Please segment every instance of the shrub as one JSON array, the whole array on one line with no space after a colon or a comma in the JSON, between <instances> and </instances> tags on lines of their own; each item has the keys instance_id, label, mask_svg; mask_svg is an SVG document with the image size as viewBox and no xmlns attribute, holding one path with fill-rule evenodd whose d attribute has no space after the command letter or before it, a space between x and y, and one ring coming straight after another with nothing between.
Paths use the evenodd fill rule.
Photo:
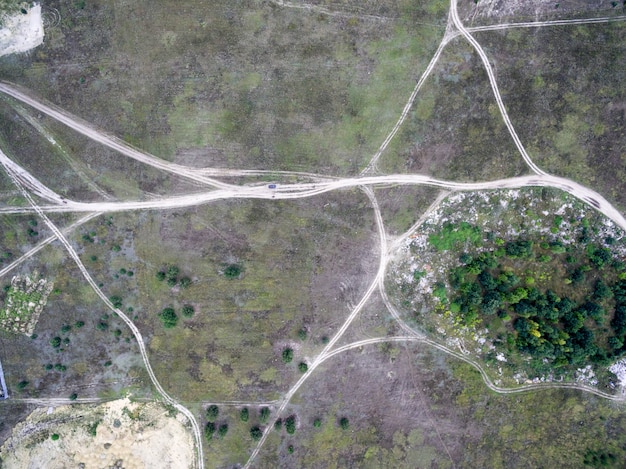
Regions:
<instances>
[{"instance_id":1,"label":"shrub","mask_svg":"<svg viewBox=\"0 0 626 469\"><path fill-rule=\"evenodd\" d=\"M81 328L85 325L84 321L80 320L78 321L76 321L74 327L79 328Z\"/></svg>"},{"instance_id":2,"label":"shrub","mask_svg":"<svg viewBox=\"0 0 626 469\"><path fill-rule=\"evenodd\" d=\"M219 414L219 409L217 405L210 405L207 409L206 413L206 417L208 421L213 422L216 420Z\"/></svg>"},{"instance_id":3,"label":"shrub","mask_svg":"<svg viewBox=\"0 0 626 469\"><path fill-rule=\"evenodd\" d=\"M63 333L66 333L70 331L72 327L71 325L63 325L61 329L62 334Z\"/></svg>"},{"instance_id":4,"label":"shrub","mask_svg":"<svg viewBox=\"0 0 626 469\"><path fill-rule=\"evenodd\" d=\"M242 267L240 265L236 264L229 264L224 270L224 276L227 278L231 279L238 278L240 275L242 271Z\"/></svg>"},{"instance_id":5,"label":"shrub","mask_svg":"<svg viewBox=\"0 0 626 469\"><path fill-rule=\"evenodd\" d=\"M240 417L241 421L246 422L248 421L249 417L249 409L244 407L240 412Z\"/></svg>"},{"instance_id":6,"label":"shrub","mask_svg":"<svg viewBox=\"0 0 626 469\"><path fill-rule=\"evenodd\" d=\"M250 429L250 434L252 438L254 441L258 441L262 438L263 434L262 430L257 426L255 426Z\"/></svg>"},{"instance_id":7,"label":"shrub","mask_svg":"<svg viewBox=\"0 0 626 469\"><path fill-rule=\"evenodd\" d=\"M17 389L23 390L29 383L28 381L24 380L20 381L17 386L19 388Z\"/></svg>"},{"instance_id":8,"label":"shrub","mask_svg":"<svg viewBox=\"0 0 626 469\"><path fill-rule=\"evenodd\" d=\"M298 336L300 340L306 340L308 333L307 335L307 331L305 328L301 328L298 332Z\"/></svg>"},{"instance_id":9,"label":"shrub","mask_svg":"<svg viewBox=\"0 0 626 469\"><path fill-rule=\"evenodd\" d=\"M122 298L116 295L112 296L109 299L114 307L117 309L121 308L123 304L123 302Z\"/></svg>"},{"instance_id":10,"label":"shrub","mask_svg":"<svg viewBox=\"0 0 626 469\"><path fill-rule=\"evenodd\" d=\"M194 307L191 305L190 305L187 304L182 307L182 315L186 317L192 317L194 314Z\"/></svg>"},{"instance_id":11,"label":"shrub","mask_svg":"<svg viewBox=\"0 0 626 469\"><path fill-rule=\"evenodd\" d=\"M293 349L289 348L285 348L282 353L282 359L284 363L289 363L292 361L293 357Z\"/></svg>"},{"instance_id":12,"label":"shrub","mask_svg":"<svg viewBox=\"0 0 626 469\"><path fill-rule=\"evenodd\" d=\"M179 283L180 283L181 288L187 289L190 285L191 287L192 282L190 278L188 277L184 277L182 278L181 278Z\"/></svg>"},{"instance_id":13,"label":"shrub","mask_svg":"<svg viewBox=\"0 0 626 469\"><path fill-rule=\"evenodd\" d=\"M298 368L301 373L303 373L307 372L308 368L308 365L306 363L302 362L300 364L299 362Z\"/></svg>"},{"instance_id":14,"label":"shrub","mask_svg":"<svg viewBox=\"0 0 626 469\"><path fill-rule=\"evenodd\" d=\"M55 348L61 347L60 346L62 341L60 337L57 336L57 337L52 338L50 341L50 345Z\"/></svg>"},{"instance_id":15,"label":"shrub","mask_svg":"<svg viewBox=\"0 0 626 469\"><path fill-rule=\"evenodd\" d=\"M215 425L213 422L208 422L205 427L205 431L204 432L205 436L208 441L211 441L216 430Z\"/></svg>"},{"instance_id":16,"label":"shrub","mask_svg":"<svg viewBox=\"0 0 626 469\"><path fill-rule=\"evenodd\" d=\"M77 393L74 393L70 395L69 399L72 401L76 400L78 396Z\"/></svg>"},{"instance_id":17,"label":"shrub","mask_svg":"<svg viewBox=\"0 0 626 469\"><path fill-rule=\"evenodd\" d=\"M282 418L281 420L280 418L276 420L274 424L274 428L276 431L280 431L282 428Z\"/></svg>"},{"instance_id":18,"label":"shrub","mask_svg":"<svg viewBox=\"0 0 626 469\"><path fill-rule=\"evenodd\" d=\"M288 453L291 454L294 452L294 447L293 445L289 445L288 448Z\"/></svg>"},{"instance_id":19,"label":"shrub","mask_svg":"<svg viewBox=\"0 0 626 469\"><path fill-rule=\"evenodd\" d=\"M161 271L160 271L156 273L156 276L157 280L162 281L164 281L166 277L166 276L165 272Z\"/></svg>"},{"instance_id":20,"label":"shrub","mask_svg":"<svg viewBox=\"0 0 626 469\"><path fill-rule=\"evenodd\" d=\"M177 324L178 318L173 308L172 307L168 307L163 309L161 313L159 313L159 318L160 318L164 328L174 328Z\"/></svg>"},{"instance_id":21,"label":"shrub","mask_svg":"<svg viewBox=\"0 0 626 469\"><path fill-rule=\"evenodd\" d=\"M270 413L270 409L267 407L263 407L260 409L259 420L262 424L268 423L267 422L269 419Z\"/></svg>"},{"instance_id":22,"label":"shrub","mask_svg":"<svg viewBox=\"0 0 626 469\"><path fill-rule=\"evenodd\" d=\"M320 418L316 418L313 423L313 425L316 429L317 428L321 427L321 420Z\"/></svg>"},{"instance_id":23,"label":"shrub","mask_svg":"<svg viewBox=\"0 0 626 469\"><path fill-rule=\"evenodd\" d=\"M339 422L340 426L343 430L346 430L350 427L349 420L347 417L342 417Z\"/></svg>"},{"instance_id":24,"label":"shrub","mask_svg":"<svg viewBox=\"0 0 626 469\"><path fill-rule=\"evenodd\" d=\"M228 424L224 423L225 424L220 425L218 430L218 434L220 438L222 438L227 434L228 430Z\"/></svg>"},{"instance_id":25,"label":"shrub","mask_svg":"<svg viewBox=\"0 0 626 469\"><path fill-rule=\"evenodd\" d=\"M296 417L294 415L287 417L285 420L285 426L287 433L292 434L294 434L296 430Z\"/></svg>"},{"instance_id":26,"label":"shrub","mask_svg":"<svg viewBox=\"0 0 626 469\"><path fill-rule=\"evenodd\" d=\"M55 433L51 435L51 439L54 441L58 440L60 438L58 434Z\"/></svg>"}]
</instances>

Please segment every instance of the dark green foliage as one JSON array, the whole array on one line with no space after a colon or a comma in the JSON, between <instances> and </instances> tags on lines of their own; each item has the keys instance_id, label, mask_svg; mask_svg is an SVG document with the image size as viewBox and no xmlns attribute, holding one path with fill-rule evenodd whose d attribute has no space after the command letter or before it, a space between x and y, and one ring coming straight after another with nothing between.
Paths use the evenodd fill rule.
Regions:
<instances>
[{"instance_id":1,"label":"dark green foliage","mask_svg":"<svg viewBox=\"0 0 626 469\"><path fill-rule=\"evenodd\" d=\"M238 278L242 272L242 266L238 264L229 264L224 270L224 275L226 278L233 279Z\"/></svg>"},{"instance_id":2,"label":"dark green foliage","mask_svg":"<svg viewBox=\"0 0 626 469\"><path fill-rule=\"evenodd\" d=\"M512 320L508 326L513 328L508 340L510 345L538 360L543 360L556 365L572 364L578 366L587 363L605 363L625 352L623 338L626 334L626 280L618 282L611 289L602 278L596 281L593 291L579 304L566 296L560 297L550 290L541 291L533 286L536 280L532 277L525 277L525 287L519 285L521 279L498 263L494 252L483 252L476 256L462 255L462 265L452 270L448 279L455 292L448 309L467 326L474 326L481 322L489 328L495 316L507 321ZM609 249L587 245L588 264L578 263L570 271L569 276L572 284L585 288L584 283L587 271L592 275L599 275L599 269L609 264L611 260ZM538 258L537 251L547 248L558 247L556 243L535 245L528 240L517 240L506 243L506 255L517 263L523 262L527 264ZM615 308L611 325L614 335L609 340L603 332L597 335L597 328L602 327L610 316L605 308L612 293L615 297ZM447 295L441 284L436 284L432 293L443 301ZM562 252L554 256L565 256Z\"/></svg>"},{"instance_id":3,"label":"dark green foliage","mask_svg":"<svg viewBox=\"0 0 626 469\"><path fill-rule=\"evenodd\" d=\"M195 311L193 306L187 304L183 306L181 312L184 317L191 317L193 316Z\"/></svg>"},{"instance_id":4,"label":"dark green foliage","mask_svg":"<svg viewBox=\"0 0 626 469\"><path fill-rule=\"evenodd\" d=\"M593 451L595 450L588 449L585 454L583 462L587 466L595 468L612 467L616 468L621 466L621 463L617 459L615 455L609 451L603 450Z\"/></svg>"},{"instance_id":5,"label":"dark green foliage","mask_svg":"<svg viewBox=\"0 0 626 469\"><path fill-rule=\"evenodd\" d=\"M97 428L100 422L101 421L95 421L93 424L89 425L88 424L87 430L90 435L95 437L97 434Z\"/></svg>"},{"instance_id":6,"label":"dark green foliage","mask_svg":"<svg viewBox=\"0 0 626 469\"><path fill-rule=\"evenodd\" d=\"M274 428L276 431L280 431L282 429L282 425L283 423L282 419L278 418L275 422L274 424Z\"/></svg>"},{"instance_id":7,"label":"dark green foliage","mask_svg":"<svg viewBox=\"0 0 626 469\"><path fill-rule=\"evenodd\" d=\"M295 415L291 415L285 419L285 428L288 434L294 434L296 430L296 419Z\"/></svg>"},{"instance_id":8,"label":"dark green foliage","mask_svg":"<svg viewBox=\"0 0 626 469\"><path fill-rule=\"evenodd\" d=\"M218 429L218 434L220 438L223 438L228 432L228 424L224 423L225 424L221 424Z\"/></svg>"},{"instance_id":9,"label":"dark green foliage","mask_svg":"<svg viewBox=\"0 0 626 469\"><path fill-rule=\"evenodd\" d=\"M48 371L53 369L53 365L51 364L47 364L43 367L47 370L48 370Z\"/></svg>"},{"instance_id":10,"label":"dark green foliage","mask_svg":"<svg viewBox=\"0 0 626 469\"><path fill-rule=\"evenodd\" d=\"M23 390L29 383L28 381L24 380L23 380L19 382L17 386L19 390Z\"/></svg>"},{"instance_id":11,"label":"dark green foliage","mask_svg":"<svg viewBox=\"0 0 626 469\"><path fill-rule=\"evenodd\" d=\"M528 240L518 240L506 243L505 248L506 256L514 258L527 258L532 255L532 251L533 243Z\"/></svg>"},{"instance_id":12,"label":"dark green foliage","mask_svg":"<svg viewBox=\"0 0 626 469\"><path fill-rule=\"evenodd\" d=\"M176 266L169 266L167 269L167 278L170 279L176 279L179 274L180 271L178 267Z\"/></svg>"},{"instance_id":13,"label":"dark green foliage","mask_svg":"<svg viewBox=\"0 0 626 469\"><path fill-rule=\"evenodd\" d=\"M240 410L240 420L244 422L247 422L249 418L249 412L248 408L245 407Z\"/></svg>"},{"instance_id":14,"label":"dark green foliage","mask_svg":"<svg viewBox=\"0 0 626 469\"><path fill-rule=\"evenodd\" d=\"M450 250L463 243L468 242L476 246L481 244L482 238L482 234L479 228L463 221L458 226L451 223L446 223L440 232L429 236L429 241L434 248L439 251L443 251Z\"/></svg>"},{"instance_id":15,"label":"dark green foliage","mask_svg":"<svg viewBox=\"0 0 626 469\"><path fill-rule=\"evenodd\" d=\"M260 409L259 418L259 422L263 424L267 423L269 419L270 415L270 409L267 407L263 407Z\"/></svg>"},{"instance_id":16,"label":"dark green foliage","mask_svg":"<svg viewBox=\"0 0 626 469\"><path fill-rule=\"evenodd\" d=\"M191 286L192 282L190 278L188 277L184 277L182 278L181 278L179 283L181 287L185 289Z\"/></svg>"},{"instance_id":17,"label":"dark green foliage","mask_svg":"<svg viewBox=\"0 0 626 469\"><path fill-rule=\"evenodd\" d=\"M293 454L294 450L294 446L293 445L289 445L287 449L287 450L289 454Z\"/></svg>"},{"instance_id":18,"label":"dark green foliage","mask_svg":"<svg viewBox=\"0 0 626 469\"><path fill-rule=\"evenodd\" d=\"M54 369L58 371L63 372L67 370L66 366L59 363L58 363L54 365Z\"/></svg>"},{"instance_id":19,"label":"dark green foliage","mask_svg":"<svg viewBox=\"0 0 626 469\"><path fill-rule=\"evenodd\" d=\"M207 408L206 415L207 421L211 422L215 422L219 414L219 409L217 405L211 405Z\"/></svg>"},{"instance_id":20,"label":"dark green foliage","mask_svg":"<svg viewBox=\"0 0 626 469\"><path fill-rule=\"evenodd\" d=\"M109 299L112 304L116 309L120 309L123 305L123 301L121 297L116 295L109 297Z\"/></svg>"},{"instance_id":21,"label":"dark green foliage","mask_svg":"<svg viewBox=\"0 0 626 469\"><path fill-rule=\"evenodd\" d=\"M317 428L321 427L321 423L322 423L320 418L315 418L314 423L313 421L313 425L316 429Z\"/></svg>"},{"instance_id":22,"label":"dark green foliage","mask_svg":"<svg viewBox=\"0 0 626 469\"><path fill-rule=\"evenodd\" d=\"M293 354L293 349L289 348L284 348L282 354L282 359L284 363L289 363L292 361L294 353Z\"/></svg>"},{"instance_id":23,"label":"dark green foliage","mask_svg":"<svg viewBox=\"0 0 626 469\"><path fill-rule=\"evenodd\" d=\"M156 276L157 280L162 281L164 281L166 278L166 273L163 271L158 271L156 274Z\"/></svg>"},{"instance_id":24,"label":"dark green foliage","mask_svg":"<svg viewBox=\"0 0 626 469\"><path fill-rule=\"evenodd\" d=\"M50 345L52 345L52 347L56 348L60 347L62 341L61 338L57 336L57 337L52 338L50 341Z\"/></svg>"},{"instance_id":25,"label":"dark green foliage","mask_svg":"<svg viewBox=\"0 0 626 469\"><path fill-rule=\"evenodd\" d=\"M308 335L306 328L302 327L298 332L298 336L300 340L306 340L306 339Z\"/></svg>"},{"instance_id":26,"label":"dark green foliage","mask_svg":"<svg viewBox=\"0 0 626 469\"><path fill-rule=\"evenodd\" d=\"M61 332L64 333L69 333L67 332L71 331L72 326L70 325L63 325L61 328Z\"/></svg>"},{"instance_id":27,"label":"dark green foliage","mask_svg":"<svg viewBox=\"0 0 626 469\"><path fill-rule=\"evenodd\" d=\"M300 362L302 363L299 363L298 368L301 373L305 373L308 369L308 365L304 362Z\"/></svg>"},{"instance_id":28,"label":"dark green foliage","mask_svg":"<svg viewBox=\"0 0 626 469\"><path fill-rule=\"evenodd\" d=\"M215 432L216 428L215 423L211 422L207 422L204 432L207 441L211 441Z\"/></svg>"},{"instance_id":29,"label":"dark green foliage","mask_svg":"<svg viewBox=\"0 0 626 469\"><path fill-rule=\"evenodd\" d=\"M81 328L85 325L84 321L80 320L79 320L75 322L74 327L79 328Z\"/></svg>"},{"instance_id":30,"label":"dark green foliage","mask_svg":"<svg viewBox=\"0 0 626 469\"><path fill-rule=\"evenodd\" d=\"M70 400L72 401L76 400L78 396L77 393L72 393L69 397Z\"/></svg>"},{"instance_id":31,"label":"dark green foliage","mask_svg":"<svg viewBox=\"0 0 626 469\"><path fill-rule=\"evenodd\" d=\"M113 245L111 249L114 252L119 252L121 251L121 247L118 245Z\"/></svg>"},{"instance_id":32,"label":"dark green foliage","mask_svg":"<svg viewBox=\"0 0 626 469\"><path fill-rule=\"evenodd\" d=\"M103 331L108 329L108 323L103 321L100 321L97 325L97 329Z\"/></svg>"},{"instance_id":33,"label":"dark green foliage","mask_svg":"<svg viewBox=\"0 0 626 469\"><path fill-rule=\"evenodd\" d=\"M178 321L178 318L175 311L172 307L167 307L162 310L159 314L159 318L160 318L164 328L172 328L176 326Z\"/></svg>"},{"instance_id":34,"label":"dark green foliage","mask_svg":"<svg viewBox=\"0 0 626 469\"><path fill-rule=\"evenodd\" d=\"M349 419L346 417L342 417L339 422L340 427L344 430L348 430L350 425L349 423Z\"/></svg>"},{"instance_id":35,"label":"dark green foliage","mask_svg":"<svg viewBox=\"0 0 626 469\"><path fill-rule=\"evenodd\" d=\"M52 434L50 438L51 438L51 440L55 441L59 439L60 438L58 434L54 433L55 434Z\"/></svg>"},{"instance_id":36,"label":"dark green foliage","mask_svg":"<svg viewBox=\"0 0 626 469\"><path fill-rule=\"evenodd\" d=\"M258 441L262 438L263 434L262 430L257 426L253 426L250 430L250 436L252 437L253 441Z\"/></svg>"}]
</instances>

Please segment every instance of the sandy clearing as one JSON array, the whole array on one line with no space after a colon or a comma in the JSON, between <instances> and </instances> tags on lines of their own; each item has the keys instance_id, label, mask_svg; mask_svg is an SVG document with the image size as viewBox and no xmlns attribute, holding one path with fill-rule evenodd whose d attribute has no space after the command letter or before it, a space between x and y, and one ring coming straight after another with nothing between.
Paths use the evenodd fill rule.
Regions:
<instances>
[{"instance_id":1,"label":"sandy clearing","mask_svg":"<svg viewBox=\"0 0 626 469\"><path fill-rule=\"evenodd\" d=\"M47 408L37 409L23 421L14 427L12 435L0 449L3 467L25 469L46 467L50 469L83 467L87 469L94 468L107 468L119 464L126 469L155 468L192 468L194 459L194 447L191 432L183 426L179 418L170 416L167 409L161 403L135 404L126 398L99 405L58 406L50 414ZM88 433L88 427L97 421L99 422L95 438ZM54 442L49 436L56 433L60 438Z\"/></svg>"},{"instance_id":2,"label":"sandy clearing","mask_svg":"<svg viewBox=\"0 0 626 469\"><path fill-rule=\"evenodd\" d=\"M41 6L36 4L25 13L27 14L19 13L3 18L3 26L0 30L0 56L16 53L29 51L43 43L44 33L43 19L41 12Z\"/></svg>"}]
</instances>

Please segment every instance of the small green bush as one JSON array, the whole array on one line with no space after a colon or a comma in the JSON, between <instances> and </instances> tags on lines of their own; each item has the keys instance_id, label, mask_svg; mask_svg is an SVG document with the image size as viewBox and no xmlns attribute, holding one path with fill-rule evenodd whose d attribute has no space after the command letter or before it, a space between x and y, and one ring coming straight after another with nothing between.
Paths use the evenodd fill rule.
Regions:
<instances>
[{"instance_id":1,"label":"small green bush","mask_svg":"<svg viewBox=\"0 0 626 469\"><path fill-rule=\"evenodd\" d=\"M159 313L159 318L160 318L164 328L174 328L177 324L178 318L173 308L172 307L168 307L163 309L161 313Z\"/></svg>"},{"instance_id":2,"label":"small green bush","mask_svg":"<svg viewBox=\"0 0 626 469\"><path fill-rule=\"evenodd\" d=\"M289 348L285 348L282 353L282 359L284 363L290 363L293 359L293 349Z\"/></svg>"},{"instance_id":3,"label":"small green bush","mask_svg":"<svg viewBox=\"0 0 626 469\"><path fill-rule=\"evenodd\" d=\"M58 434L55 433L51 435L51 440L55 441L59 439L60 438Z\"/></svg>"},{"instance_id":4,"label":"small green bush","mask_svg":"<svg viewBox=\"0 0 626 469\"><path fill-rule=\"evenodd\" d=\"M240 412L240 417L241 421L246 422L248 421L249 417L249 409L244 407Z\"/></svg>"},{"instance_id":5,"label":"small green bush","mask_svg":"<svg viewBox=\"0 0 626 469\"><path fill-rule=\"evenodd\" d=\"M240 275L242 271L242 266L241 266L237 264L229 264L224 270L224 276L227 278L231 279L238 278Z\"/></svg>"},{"instance_id":6,"label":"small green bush","mask_svg":"<svg viewBox=\"0 0 626 469\"><path fill-rule=\"evenodd\" d=\"M186 317L191 317L193 316L195 311L193 306L188 304L187 304L183 306L181 311L183 316Z\"/></svg>"},{"instance_id":7,"label":"small green bush","mask_svg":"<svg viewBox=\"0 0 626 469\"><path fill-rule=\"evenodd\" d=\"M207 409L206 413L206 417L209 422L214 422L217 418L219 414L219 409L217 405L210 405Z\"/></svg>"},{"instance_id":8,"label":"small green bush","mask_svg":"<svg viewBox=\"0 0 626 469\"><path fill-rule=\"evenodd\" d=\"M303 373L307 372L308 368L308 365L306 363L302 362L300 364L299 362L298 368L301 373Z\"/></svg>"},{"instance_id":9,"label":"small green bush","mask_svg":"<svg viewBox=\"0 0 626 469\"><path fill-rule=\"evenodd\" d=\"M342 417L339 422L340 426L343 430L345 430L349 429L350 424L349 423L349 419L346 417Z\"/></svg>"},{"instance_id":10,"label":"small green bush","mask_svg":"<svg viewBox=\"0 0 626 469\"><path fill-rule=\"evenodd\" d=\"M252 438L254 441L258 441L262 438L263 434L262 430L257 426L255 426L250 429L250 434Z\"/></svg>"}]
</instances>

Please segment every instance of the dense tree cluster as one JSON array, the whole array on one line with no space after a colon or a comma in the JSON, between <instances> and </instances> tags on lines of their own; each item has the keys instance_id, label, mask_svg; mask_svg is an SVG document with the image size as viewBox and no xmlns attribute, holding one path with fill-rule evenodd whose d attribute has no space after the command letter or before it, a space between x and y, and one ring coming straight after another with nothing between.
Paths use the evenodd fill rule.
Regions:
<instances>
[{"instance_id":1,"label":"dense tree cluster","mask_svg":"<svg viewBox=\"0 0 626 469\"><path fill-rule=\"evenodd\" d=\"M453 269L449 277L449 283L453 290L449 308L460 322L468 326L474 326L480 323L492 330L496 321L505 325L507 330L506 341L508 345L537 358L544 359L557 366L569 364L578 365L585 363L606 363L625 352L626 320L626 275L619 272L624 268L620 261L613 261L610 249L591 244L587 245L584 253L573 256L559 241L535 243L525 238L501 243L496 249L472 256L466 253L460 256L461 266ZM577 301L567 296L565 287L559 295L549 288L543 289L535 288L535 278L519 267L541 263L543 258L567 266L565 278L559 279L562 285L576 285L579 292L588 290L583 299ZM606 278L619 278L612 286L607 285ZM607 265L611 265L610 273L606 275ZM609 331L606 323L611 316ZM434 295L443 299L440 291ZM597 279L588 285L591 278ZM434 288L441 290L441 284Z\"/></svg>"}]
</instances>

